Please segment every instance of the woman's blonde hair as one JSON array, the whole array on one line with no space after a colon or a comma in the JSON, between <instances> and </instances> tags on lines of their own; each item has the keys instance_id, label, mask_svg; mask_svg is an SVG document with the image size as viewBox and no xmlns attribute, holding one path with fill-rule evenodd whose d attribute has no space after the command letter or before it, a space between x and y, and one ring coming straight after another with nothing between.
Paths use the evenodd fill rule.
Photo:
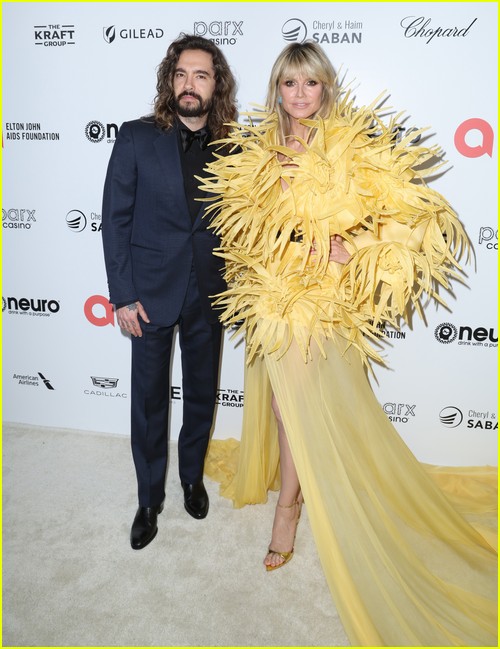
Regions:
<instances>
[{"instance_id":1,"label":"woman's blonde hair","mask_svg":"<svg viewBox=\"0 0 500 649\"><path fill-rule=\"evenodd\" d=\"M321 47L314 42L309 40L302 43L293 43L289 45L280 53L273 66L268 86L266 105L269 111L277 113L279 125L278 129L282 145L290 132L290 124L289 117L279 101L280 95L279 85L286 79L301 75L321 82L323 86L320 108L313 117L326 118L332 111L337 97L337 76L329 59Z\"/></svg>"}]
</instances>

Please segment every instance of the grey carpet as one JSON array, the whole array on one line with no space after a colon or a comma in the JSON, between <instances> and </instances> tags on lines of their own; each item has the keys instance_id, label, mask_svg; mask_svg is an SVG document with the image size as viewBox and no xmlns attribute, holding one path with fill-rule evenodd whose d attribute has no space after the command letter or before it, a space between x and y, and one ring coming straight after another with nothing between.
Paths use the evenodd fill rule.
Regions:
<instances>
[{"instance_id":1,"label":"grey carpet","mask_svg":"<svg viewBox=\"0 0 500 649\"><path fill-rule=\"evenodd\" d=\"M276 494L271 494L269 504L235 509L229 501L218 496L218 484L205 480L212 504L207 519L197 522L184 511L177 471L176 447L172 444L165 509L159 518L159 531L155 540L143 551L133 551L129 544L129 530L136 508L135 479L127 437L4 423L3 438L3 646L345 646L349 645L332 601L320 565L304 507L297 535L295 557L285 568L267 574L261 563L269 540Z\"/></svg>"}]
</instances>

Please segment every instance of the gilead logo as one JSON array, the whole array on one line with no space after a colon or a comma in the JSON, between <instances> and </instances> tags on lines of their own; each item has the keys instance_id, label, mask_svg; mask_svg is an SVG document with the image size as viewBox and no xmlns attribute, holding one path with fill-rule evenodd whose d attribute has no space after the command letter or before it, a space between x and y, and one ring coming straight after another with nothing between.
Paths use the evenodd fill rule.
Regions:
<instances>
[{"instance_id":1,"label":"gilead logo","mask_svg":"<svg viewBox=\"0 0 500 649\"><path fill-rule=\"evenodd\" d=\"M454 142L456 149L464 156L470 158L477 158L486 154L492 157L494 137L493 129L487 121L479 118L471 118L460 124L455 133ZM479 144L473 145L474 140L479 139Z\"/></svg>"},{"instance_id":2,"label":"gilead logo","mask_svg":"<svg viewBox=\"0 0 500 649\"><path fill-rule=\"evenodd\" d=\"M115 325L113 308L108 299L101 295L94 295L87 299L84 305L84 312L87 319L93 325L100 327L107 326L108 324Z\"/></svg>"}]
</instances>

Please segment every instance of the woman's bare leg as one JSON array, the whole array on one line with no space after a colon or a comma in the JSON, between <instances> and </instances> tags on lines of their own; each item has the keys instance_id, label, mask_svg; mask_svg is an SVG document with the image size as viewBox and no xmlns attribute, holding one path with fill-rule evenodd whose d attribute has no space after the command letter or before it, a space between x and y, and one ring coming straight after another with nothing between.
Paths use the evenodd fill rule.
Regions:
<instances>
[{"instance_id":1,"label":"woman's bare leg","mask_svg":"<svg viewBox=\"0 0 500 649\"><path fill-rule=\"evenodd\" d=\"M300 486L278 405L273 394L272 404L273 410L277 420L280 458L281 488L275 513L270 546L275 552L268 552L264 562L265 566L277 566L285 561L278 552L291 552L293 548L300 507L297 503L300 490Z\"/></svg>"}]
</instances>

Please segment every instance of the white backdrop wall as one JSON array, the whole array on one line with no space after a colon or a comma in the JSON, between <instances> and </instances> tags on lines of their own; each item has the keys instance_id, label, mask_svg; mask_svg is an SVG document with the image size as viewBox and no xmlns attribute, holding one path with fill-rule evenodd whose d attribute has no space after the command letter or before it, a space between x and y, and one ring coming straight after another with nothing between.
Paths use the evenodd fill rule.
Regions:
<instances>
[{"instance_id":1,"label":"white backdrop wall","mask_svg":"<svg viewBox=\"0 0 500 649\"><path fill-rule=\"evenodd\" d=\"M211 37L222 47L238 80L240 111L262 102L272 62L288 41L312 38L322 45L336 67L355 86L358 103L368 103L385 90L390 96L389 105L408 114L407 126L429 126L433 141L444 148L449 169L432 184L448 198L465 225L475 250L475 262L467 266L467 286L455 282L448 309L427 308L427 323L417 320L399 333L386 330L388 370L378 369L374 389L386 412L417 457L426 462L455 465L497 464L496 352L497 162L497 3L355 3L193 3L20 3L3 3L3 240L4 420L127 435L129 431L130 341L117 327L109 306L100 232L103 181L118 126L123 122L151 112L156 83L156 69L171 41L184 31ZM226 337L215 436L239 438L243 400L243 348ZM179 350L173 360L171 435L175 440L180 426L182 399Z\"/></svg>"}]
</instances>

